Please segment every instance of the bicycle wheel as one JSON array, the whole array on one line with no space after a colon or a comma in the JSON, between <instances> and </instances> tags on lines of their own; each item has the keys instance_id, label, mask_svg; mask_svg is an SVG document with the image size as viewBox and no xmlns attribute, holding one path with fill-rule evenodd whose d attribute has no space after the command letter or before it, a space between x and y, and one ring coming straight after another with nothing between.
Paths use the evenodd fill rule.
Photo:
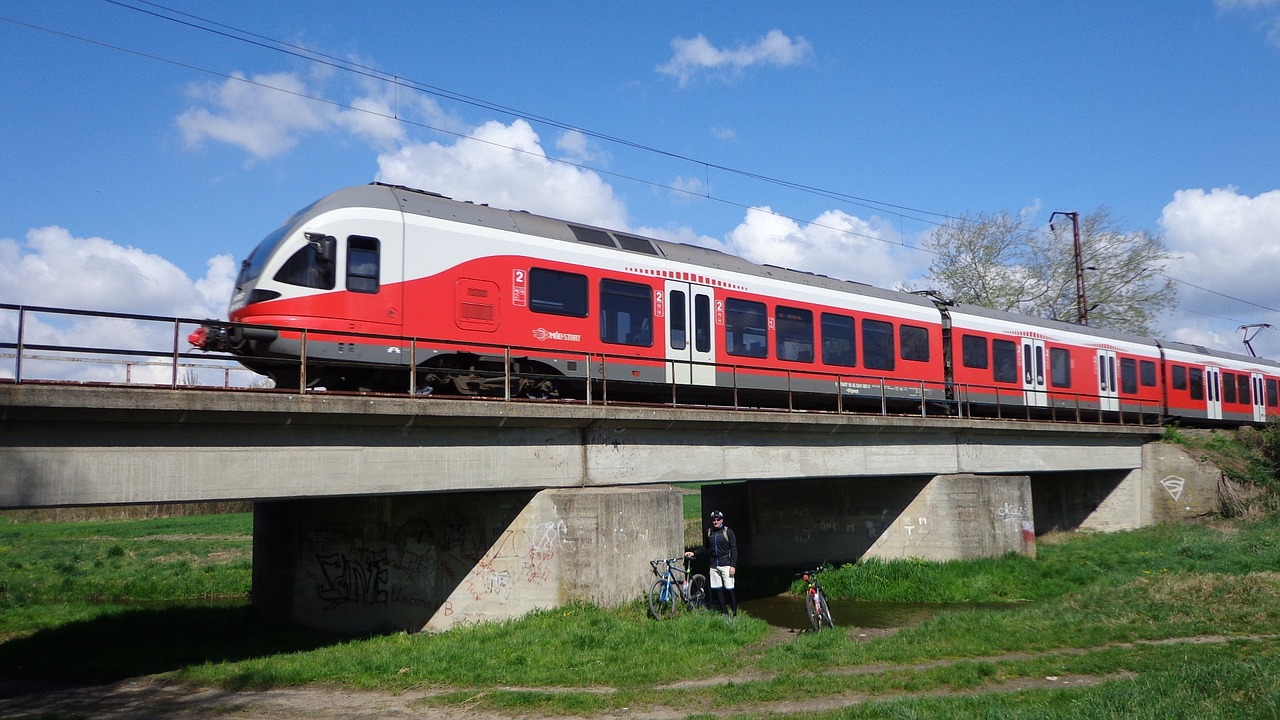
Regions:
<instances>
[{"instance_id":1,"label":"bicycle wheel","mask_svg":"<svg viewBox=\"0 0 1280 720\"><path fill-rule=\"evenodd\" d=\"M706 600L707 578L700 574L695 574L690 578L689 593L687 603L690 609L697 610L706 608Z\"/></svg>"},{"instance_id":2,"label":"bicycle wheel","mask_svg":"<svg viewBox=\"0 0 1280 720\"><path fill-rule=\"evenodd\" d=\"M814 632L822 630L822 621L816 593L807 593L805 599L806 611L809 623Z\"/></svg>"},{"instance_id":3,"label":"bicycle wheel","mask_svg":"<svg viewBox=\"0 0 1280 720\"><path fill-rule=\"evenodd\" d=\"M668 581L664 579L658 579L652 586L648 595L648 601L649 613L652 618L660 620L672 616L674 612L677 591L673 589Z\"/></svg>"},{"instance_id":4,"label":"bicycle wheel","mask_svg":"<svg viewBox=\"0 0 1280 720\"><path fill-rule=\"evenodd\" d=\"M826 623L827 627L834 628L834 624L825 592L819 589L816 594L816 603L819 613L819 618L820 624Z\"/></svg>"}]
</instances>

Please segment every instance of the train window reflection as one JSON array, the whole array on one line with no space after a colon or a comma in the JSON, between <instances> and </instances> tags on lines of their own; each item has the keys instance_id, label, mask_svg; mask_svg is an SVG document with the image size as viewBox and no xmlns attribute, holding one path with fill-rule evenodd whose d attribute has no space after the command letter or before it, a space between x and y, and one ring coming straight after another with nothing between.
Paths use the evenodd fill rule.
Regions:
<instances>
[{"instance_id":1,"label":"train window reflection","mask_svg":"<svg viewBox=\"0 0 1280 720\"><path fill-rule=\"evenodd\" d=\"M900 325L899 331L900 351L902 359L906 360L926 362L930 359L929 342L929 334L927 329L923 327L907 325Z\"/></svg>"},{"instance_id":2,"label":"train window reflection","mask_svg":"<svg viewBox=\"0 0 1280 720\"><path fill-rule=\"evenodd\" d=\"M652 325L653 309L652 290L648 285L605 279L600 283L600 330L602 342L647 347L652 346Z\"/></svg>"},{"instance_id":3,"label":"train window reflection","mask_svg":"<svg viewBox=\"0 0 1280 720\"><path fill-rule=\"evenodd\" d=\"M529 270L529 307L533 312L579 317L586 317L588 313L587 289L588 281L585 275L534 267Z\"/></svg>"},{"instance_id":4,"label":"train window reflection","mask_svg":"<svg viewBox=\"0 0 1280 720\"><path fill-rule=\"evenodd\" d=\"M869 369L892 370L896 368L893 327L891 323L877 320L863 319L862 324L862 335L864 358L864 366Z\"/></svg>"},{"instance_id":5,"label":"train window reflection","mask_svg":"<svg viewBox=\"0 0 1280 720\"><path fill-rule=\"evenodd\" d=\"M811 310L779 306L775 310L776 323L775 334L776 334L778 359L802 362L812 362L814 358L813 314Z\"/></svg>"},{"instance_id":6,"label":"train window reflection","mask_svg":"<svg viewBox=\"0 0 1280 720\"><path fill-rule=\"evenodd\" d=\"M1018 367L1018 345L1010 340L994 339L992 343L993 365L993 379L997 382L1015 383L1019 382Z\"/></svg>"},{"instance_id":7,"label":"train window reflection","mask_svg":"<svg viewBox=\"0 0 1280 720\"><path fill-rule=\"evenodd\" d=\"M1049 348L1050 366L1050 379L1052 386L1060 388L1071 388L1070 357L1070 351L1065 348Z\"/></svg>"},{"instance_id":8,"label":"train window reflection","mask_svg":"<svg viewBox=\"0 0 1280 720\"><path fill-rule=\"evenodd\" d=\"M297 286L331 291L335 286L335 271L332 256L326 257L319 242L309 242L288 259L273 278L279 282ZM332 238L327 237L322 240L332 241Z\"/></svg>"},{"instance_id":9,"label":"train window reflection","mask_svg":"<svg viewBox=\"0 0 1280 720\"><path fill-rule=\"evenodd\" d=\"M962 336L962 362L965 367L980 369L985 369L989 367L989 358L987 342L985 338L968 334Z\"/></svg>"},{"instance_id":10,"label":"train window reflection","mask_svg":"<svg viewBox=\"0 0 1280 720\"><path fill-rule=\"evenodd\" d=\"M347 259L347 287L349 291L364 293L377 293L380 287L379 276L379 242L376 238L357 236L350 236L348 240Z\"/></svg>"},{"instance_id":11,"label":"train window reflection","mask_svg":"<svg viewBox=\"0 0 1280 720\"><path fill-rule=\"evenodd\" d=\"M686 294L682 291L672 290L668 297L667 308L670 342L671 349L680 350L685 349L687 342L687 320L686 316L687 306Z\"/></svg>"},{"instance_id":12,"label":"train window reflection","mask_svg":"<svg viewBox=\"0 0 1280 720\"><path fill-rule=\"evenodd\" d=\"M849 367L856 367L856 339L854 319L848 316L825 313L821 314L822 349L822 359L825 364Z\"/></svg>"},{"instance_id":13,"label":"train window reflection","mask_svg":"<svg viewBox=\"0 0 1280 720\"><path fill-rule=\"evenodd\" d=\"M760 358L768 357L767 317L765 303L728 298L725 305L726 315L725 321L726 343L727 352L732 355Z\"/></svg>"}]
</instances>

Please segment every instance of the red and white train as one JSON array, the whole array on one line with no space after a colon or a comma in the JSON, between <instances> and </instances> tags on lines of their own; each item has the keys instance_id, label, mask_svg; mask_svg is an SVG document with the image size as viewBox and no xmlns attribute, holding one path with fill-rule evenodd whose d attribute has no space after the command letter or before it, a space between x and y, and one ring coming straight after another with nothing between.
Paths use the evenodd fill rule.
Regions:
<instances>
[{"instance_id":1,"label":"red and white train","mask_svg":"<svg viewBox=\"0 0 1280 720\"><path fill-rule=\"evenodd\" d=\"M246 367L272 377L279 388L318 385L333 390L447 391L474 394L574 395L602 386L612 397L720 401L767 403L771 392L788 404L934 404L994 415L1014 406L1027 411L1120 413L1234 423L1261 422L1280 412L1280 364L1268 360L964 305L746 261L714 250L450 199L428 192L377 183L338 190L300 211L260 243L242 264L225 323L211 321L190 337L199 349L232 351Z\"/></svg>"}]
</instances>

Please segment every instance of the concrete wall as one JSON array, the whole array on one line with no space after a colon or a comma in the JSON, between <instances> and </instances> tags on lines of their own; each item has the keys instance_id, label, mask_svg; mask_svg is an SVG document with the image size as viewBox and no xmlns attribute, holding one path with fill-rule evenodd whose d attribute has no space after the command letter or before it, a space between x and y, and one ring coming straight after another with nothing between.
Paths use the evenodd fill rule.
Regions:
<instances>
[{"instance_id":1,"label":"concrete wall","mask_svg":"<svg viewBox=\"0 0 1280 720\"><path fill-rule=\"evenodd\" d=\"M1033 493L1036 503L1035 512L1040 532L1056 529L1068 531L1079 530L1106 532L1129 530L1165 522L1179 522L1197 517L1219 513L1221 509L1219 486L1221 471L1215 467L1197 460L1178 445L1160 442L1144 445L1142 468L1130 471L1071 472L1038 474L1033 481Z\"/></svg>"},{"instance_id":2,"label":"concrete wall","mask_svg":"<svg viewBox=\"0 0 1280 720\"><path fill-rule=\"evenodd\" d=\"M997 557L1014 552L1034 557L1036 551L1029 476L984 476L963 474L928 477L852 478L716 485L703 487L703 510L720 509L739 538L744 568L792 568L796 571L822 562L843 563L865 558L894 559L913 557L937 561L983 557Z\"/></svg>"},{"instance_id":3,"label":"concrete wall","mask_svg":"<svg viewBox=\"0 0 1280 720\"><path fill-rule=\"evenodd\" d=\"M312 627L344 632L407 631L442 631L460 624L517 618L535 609L548 608L579 600L612 607L640 597L653 579L648 560L676 555L682 550L681 493L667 486L654 487L407 495L375 498L290 500L257 503L255 514L254 603L276 615Z\"/></svg>"}]
</instances>

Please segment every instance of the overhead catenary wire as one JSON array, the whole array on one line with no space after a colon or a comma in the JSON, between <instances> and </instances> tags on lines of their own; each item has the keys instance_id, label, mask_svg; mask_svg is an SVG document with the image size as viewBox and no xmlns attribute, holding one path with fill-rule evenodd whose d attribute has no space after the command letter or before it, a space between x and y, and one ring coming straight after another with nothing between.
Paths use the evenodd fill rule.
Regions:
<instances>
[{"instance_id":1,"label":"overhead catenary wire","mask_svg":"<svg viewBox=\"0 0 1280 720\"><path fill-rule=\"evenodd\" d=\"M572 132L606 142L684 162L703 166L705 182L701 192L617 172L562 158L538 155L543 159L635 183L699 197L735 208L765 213L800 224L936 255L930 248L791 216L774 210L717 196L711 190L710 170L714 170L899 217L899 224L904 230L906 218L937 227L949 222L970 222L969 218L882 201L793 181L701 159L575 125L411 79L357 62L330 55L146 0L101 0L105 3L243 43L391 84L396 100L389 115L370 109L255 81L243 76L213 70L193 64L1 16L5 22L210 75L304 98L345 110L364 113L470 141L492 145L513 152L533 154L529 151L402 117L398 110L400 87L444 99ZM1195 285L1158 270L1154 271L1176 283L1271 312L1280 312L1263 305ZM1027 226L1028 232L1043 233L1039 228Z\"/></svg>"}]
</instances>

